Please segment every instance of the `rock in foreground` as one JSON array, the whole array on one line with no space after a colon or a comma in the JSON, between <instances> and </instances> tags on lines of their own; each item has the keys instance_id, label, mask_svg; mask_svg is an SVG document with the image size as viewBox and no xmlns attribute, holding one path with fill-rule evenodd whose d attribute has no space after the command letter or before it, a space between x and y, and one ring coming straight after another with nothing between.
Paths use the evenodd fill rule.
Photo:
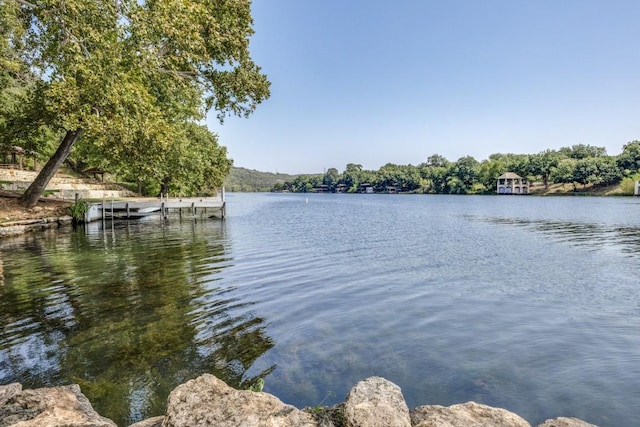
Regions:
<instances>
[{"instance_id":1,"label":"rock in foreground","mask_svg":"<svg viewBox=\"0 0 640 427\"><path fill-rule=\"evenodd\" d=\"M317 425L310 414L304 412L292 406L283 404L280 400L271 394L231 388L221 380L210 374L205 374L178 387L171 393L168 399L167 411L162 427L185 427L206 426L229 427L247 426L256 427L311 427Z\"/></svg>"},{"instance_id":2,"label":"rock in foreground","mask_svg":"<svg viewBox=\"0 0 640 427\"><path fill-rule=\"evenodd\" d=\"M412 427L408 408L401 391L400 387L383 378L377 377L371 377L360 382L353 387L347 397L345 404L344 415L346 427L385 427L389 426L404 427Z\"/></svg>"},{"instance_id":3,"label":"rock in foreground","mask_svg":"<svg viewBox=\"0 0 640 427\"><path fill-rule=\"evenodd\" d=\"M345 402L327 410L330 416L319 416L324 411L313 408L315 416L283 403L271 394L246 390L236 390L212 375L206 374L175 388L168 398L166 414L136 423L130 427L376 427L470 427L531 427L529 423L517 415L506 410L471 402L446 407L435 405L421 406L410 412L398 386L380 377L371 377L356 384L349 393ZM15 383L0 387L0 427L116 427L115 423L97 414L77 385L29 390L23 390L20 384ZM546 421L537 427L596 427L579 419L561 417Z\"/></svg>"},{"instance_id":4,"label":"rock in foreground","mask_svg":"<svg viewBox=\"0 0 640 427\"><path fill-rule=\"evenodd\" d=\"M421 406L415 409L411 413L411 418L413 427L446 427L469 426L496 427L530 427L530 424L519 416L506 410L492 407L472 402L468 402L463 404L458 404L447 407L436 405L431 405Z\"/></svg>"},{"instance_id":5,"label":"rock in foreground","mask_svg":"<svg viewBox=\"0 0 640 427\"><path fill-rule=\"evenodd\" d=\"M22 390L13 384L0 388L0 396L4 396L0 402L0 426L35 427L117 427L112 421L99 415L94 409L86 397L82 394L78 385L35 389L36 390Z\"/></svg>"}]
</instances>

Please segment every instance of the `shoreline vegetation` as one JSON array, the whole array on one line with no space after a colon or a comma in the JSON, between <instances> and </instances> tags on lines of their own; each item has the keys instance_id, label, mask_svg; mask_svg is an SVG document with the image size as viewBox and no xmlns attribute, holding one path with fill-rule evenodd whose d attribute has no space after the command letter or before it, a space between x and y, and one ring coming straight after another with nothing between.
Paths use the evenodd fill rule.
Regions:
<instances>
[{"instance_id":1,"label":"shoreline vegetation","mask_svg":"<svg viewBox=\"0 0 640 427\"><path fill-rule=\"evenodd\" d=\"M69 207L73 205L72 201L49 198L42 198L34 208L23 208L18 202L19 193L5 192L0 191L0 230L6 230L0 233L0 237L8 235L20 234L23 232L41 228L49 228L58 224L66 224L71 222ZM542 182L532 182L529 195L536 196L633 196L634 183L631 178L626 178L621 183L605 186L586 185L584 188L566 184L549 184L546 189ZM432 194L418 191L398 191L398 194ZM461 193L464 194L495 194L495 190L491 193ZM253 174L269 174L252 170ZM237 187L233 187L230 191L243 192L237 191ZM13 227L13 232L8 232L8 227ZM284 189L276 192L289 192ZM236 170L247 170L240 168L232 168ZM314 192L312 188L309 192Z\"/></svg>"},{"instance_id":2,"label":"shoreline vegetation","mask_svg":"<svg viewBox=\"0 0 640 427\"><path fill-rule=\"evenodd\" d=\"M376 170L366 170L361 164L348 163L342 173L335 168L326 169L323 173L291 175L265 172L243 168L233 167L224 184L227 190L233 192L324 192L353 193L362 192L365 187L375 193L452 194L495 194L497 178L508 172L514 173L531 184L531 193L539 195L565 194L616 195L634 195L634 181L640 180L640 141L636 140L625 144L620 155L608 156L605 148L581 144L561 148L557 150L546 150L536 154L491 154L487 160L479 161L471 156L465 156L453 162L438 154L430 155L424 163L403 165L388 163Z\"/></svg>"},{"instance_id":3,"label":"shoreline vegetation","mask_svg":"<svg viewBox=\"0 0 640 427\"><path fill-rule=\"evenodd\" d=\"M376 171L366 170L359 164L348 164L342 173L333 167L321 174L291 175L265 172L232 166L223 184L229 192L334 193L359 193L365 185L372 193L490 195L496 194L496 178L507 171L513 171L529 182L529 194L540 196L634 196L635 181L640 179L640 141L632 141L624 146L622 154L615 156L607 156L604 148L585 145L576 145L555 150L547 150L536 155L496 154L481 162L467 156L452 162L437 154L430 156L427 161L416 166L387 164ZM27 231L53 227L70 222L69 213L70 202L44 196L34 207L26 208L19 203L19 192L0 192L0 236L21 234ZM110 185L118 185L110 174L104 173L102 182Z\"/></svg>"},{"instance_id":4,"label":"shoreline vegetation","mask_svg":"<svg viewBox=\"0 0 640 427\"><path fill-rule=\"evenodd\" d=\"M42 198L34 208L24 208L18 204L18 195L0 191L0 238L20 235L33 231L38 231L73 224L73 218L70 212L73 202L64 200L48 199ZM568 186L559 184L550 185L546 190L542 183L532 183L530 196L562 197L575 196L590 197L633 196L633 186L631 192L625 190L622 184L618 184L605 187L598 187L588 186L587 188L574 190ZM407 193L399 192L399 194L425 194L423 193Z\"/></svg>"}]
</instances>

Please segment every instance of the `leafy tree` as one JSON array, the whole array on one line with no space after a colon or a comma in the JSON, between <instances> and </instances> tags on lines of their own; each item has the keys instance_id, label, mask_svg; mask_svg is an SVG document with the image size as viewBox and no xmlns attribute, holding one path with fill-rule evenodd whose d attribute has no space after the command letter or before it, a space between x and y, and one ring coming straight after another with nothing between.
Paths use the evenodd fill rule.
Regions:
<instances>
[{"instance_id":1,"label":"leafy tree","mask_svg":"<svg viewBox=\"0 0 640 427\"><path fill-rule=\"evenodd\" d=\"M622 153L618 156L617 163L620 168L625 171L627 175L635 173L640 171L640 141L634 140L624 145Z\"/></svg>"},{"instance_id":2,"label":"leafy tree","mask_svg":"<svg viewBox=\"0 0 640 427\"><path fill-rule=\"evenodd\" d=\"M353 192L357 191L358 186L362 183L361 178L363 169L362 165L358 164L348 163L343 174L343 182L346 186L349 192Z\"/></svg>"},{"instance_id":3,"label":"leafy tree","mask_svg":"<svg viewBox=\"0 0 640 427\"><path fill-rule=\"evenodd\" d=\"M617 183L621 181L623 177L623 173L617 164L615 158L610 156L596 157L595 160L598 172L598 177L597 182L594 183L597 185L612 185Z\"/></svg>"},{"instance_id":4,"label":"leafy tree","mask_svg":"<svg viewBox=\"0 0 640 427\"><path fill-rule=\"evenodd\" d=\"M551 174L550 178L552 182L565 184L574 182L575 170L577 161L572 158L567 158L559 161L558 165L554 168Z\"/></svg>"},{"instance_id":5,"label":"leafy tree","mask_svg":"<svg viewBox=\"0 0 640 427\"><path fill-rule=\"evenodd\" d=\"M219 146L217 142L217 136L211 132L204 126L191 123L186 127L185 132L180 141L170 145L170 155L164 157L169 160L163 164L160 172L161 182L165 184L169 191L183 195L189 196L201 193L212 194L223 185L224 181L230 170L232 161L228 159L226 147Z\"/></svg>"},{"instance_id":6,"label":"leafy tree","mask_svg":"<svg viewBox=\"0 0 640 427\"><path fill-rule=\"evenodd\" d=\"M531 160L529 155L518 155L513 158L512 162L509 166L509 170L513 172L526 179L528 179L531 174L532 176L532 167Z\"/></svg>"},{"instance_id":7,"label":"leafy tree","mask_svg":"<svg viewBox=\"0 0 640 427\"><path fill-rule=\"evenodd\" d=\"M549 179L553 170L558 164L560 160L560 156L559 153L552 150L546 150L538 154L529 156L530 164L530 170L531 174L540 176L542 178L545 188L548 188L549 184Z\"/></svg>"},{"instance_id":8,"label":"leafy tree","mask_svg":"<svg viewBox=\"0 0 640 427\"><path fill-rule=\"evenodd\" d=\"M56 151L33 183L20 199L22 206L33 206L51 178L70 153L77 141L96 145L100 150L109 145L113 153L134 151L151 162L178 138L173 136L186 121L201 118L207 109L215 108L221 121L227 114L248 115L269 95L269 82L249 56L249 37L253 32L249 0L171 0L138 2L134 0L68 0L63 3L55 0L44 0L36 4L16 0L27 23L25 35L17 33L8 34L9 44L23 48L20 54L30 69L38 73L40 80L35 88L29 92L29 112L18 126L39 126L44 124L62 129L64 135ZM130 147L140 142L133 151Z\"/></svg>"},{"instance_id":9,"label":"leafy tree","mask_svg":"<svg viewBox=\"0 0 640 427\"><path fill-rule=\"evenodd\" d=\"M606 148L582 144L577 144L570 147L562 147L558 152L565 157L572 158L577 160L592 157L601 157L606 155Z\"/></svg>"},{"instance_id":10,"label":"leafy tree","mask_svg":"<svg viewBox=\"0 0 640 427\"><path fill-rule=\"evenodd\" d=\"M466 194L470 191L470 187L466 186L464 182L456 175L448 175L446 179L446 185L449 194Z\"/></svg>"},{"instance_id":11,"label":"leafy tree","mask_svg":"<svg viewBox=\"0 0 640 427\"><path fill-rule=\"evenodd\" d=\"M20 46L13 44L22 40L24 35L26 26L24 20L21 15L21 9L19 3L14 1L3 1L0 5L0 92L10 85L19 73L24 70L23 64L19 57L18 52Z\"/></svg>"},{"instance_id":12,"label":"leafy tree","mask_svg":"<svg viewBox=\"0 0 640 427\"><path fill-rule=\"evenodd\" d=\"M444 156L438 154L434 154L430 156L429 156L426 163L427 166L442 167L447 167L451 164L450 163Z\"/></svg>"},{"instance_id":13,"label":"leafy tree","mask_svg":"<svg viewBox=\"0 0 640 427\"><path fill-rule=\"evenodd\" d=\"M224 185L228 190L233 191L259 192L266 191L280 191L287 189L284 185L287 181L291 181L296 177L288 174L263 172L237 167L232 167L229 174L226 178Z\"/></svg>"},{"instance_id":14,"label":"leafy tree","mask_svg":"<svg viewBox=\"0 0 640 427\"><path fill-rule=\"evenodd\" d=\"M588 183L594 184L598 183L598 169L596 160L592 157L580 158L582 159L577 160L575 170L574 169L573 181L577 182L583 185L584 189Z\"/></svg>"},{"instance_id":15,"label":"leafy tree","mask_svg":"<svg viewBox=\"0 0 640 427\"><path fill-rule=\"evenodd\" d=\"M504 172L512 172L517 174L526 179L531 173L531 161L528 154L516 154L510 153L504 154L500 153L496 153L489 156L489 161L493 162L498 161L502 162L505 166Z\"/></svg>"},{"instance_id":16,"label":"leafy tree","mask_svg":"<svg viewBox=\"0 0 640 427\"><path fill-rule=\"evenodd\" d=\"M484 161L480 164L478 172L478 177L479 183L481 183L486 192L494 192L495 190L496 182L498 177L508 171L505 161L501 159L491 161L491 160Z\"/></svg>"},{"instance_id":17,"label":"leafy tree","mask_svg":"<svg viewBox=\"0 0 640 427\"><path fill-rule=\"evenodd\" d=\"M338 182L340 178L340 174L336 168L330 168L325 172L323 180L323 184L329 186L330 190L333 190Z\"/></svg>"},{"instance_id":18,"label":"leafy tree","mask_svg":"<svg viewBox=\"0 0 640 427\"><path fill-rule=\"evenodd\" d=\"M445 193L448 169L448 166L436 166L428 163L419 165L419 171L421 178L424 183L424 191L428 193L437 194Z\"/></svg>"},{"instance_id":19,"label":"leafy tree","mask_svg":"<svg viewBox=\"0 0 640 427\"><path fill-rule=\"evenodd\" d=\"M454 177L457 179L448 179L447 184L449 188L449 193L456 194L461 194L468 193L473 185L477 181L479 162L471 156L466 156L459 159L450 166L449 173L450 178Z\"/></svg>"}]
</instances>

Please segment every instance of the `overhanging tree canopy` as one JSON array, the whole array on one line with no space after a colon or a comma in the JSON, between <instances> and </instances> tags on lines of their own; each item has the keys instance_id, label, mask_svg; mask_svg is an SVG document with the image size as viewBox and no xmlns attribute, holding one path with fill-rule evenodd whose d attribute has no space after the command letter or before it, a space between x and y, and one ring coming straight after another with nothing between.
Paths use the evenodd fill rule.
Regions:
<instances>
[{"instance_id":1,"label":"overhanging tree canopy","mask_svg":"<svg viewBox=\"0 0 640 427\"><path fill-rule=\"evenodd\" d=\"M182 124L202 118L208 109L215 108L221 121L228 114L247 116L269 95L269 81L249 56L249 38L253 33L249 0L45 0L39 1L5 0L0 3L4 15L22 30L3 33L3 43L17 50L21 59L40 79L30 92L16 126L33 127L45 123L63 130L63 137L58 149L20 200L25 207L33 206L51 178L67 157L77 141L107 149L116 155L130 151L132 146L149 162L153 162L153 155L175 142L175 132ZM135 145L144 140L145 147Z\"/></svg>"}]
</instances>

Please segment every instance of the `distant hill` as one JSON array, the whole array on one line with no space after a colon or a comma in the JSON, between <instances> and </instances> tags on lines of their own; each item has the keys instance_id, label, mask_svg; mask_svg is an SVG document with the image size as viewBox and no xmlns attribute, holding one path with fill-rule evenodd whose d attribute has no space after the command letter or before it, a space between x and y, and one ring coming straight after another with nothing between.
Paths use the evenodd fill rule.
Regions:
<instances>
[{"instance_id":1,"label":"distant hill","mask_svg":"<svg viewBox=\"0 0 640 427\"><path fill-rule=\"evenodd\" d=\"M264 172L238 167L232 167L231 171L224 184L227 191L236 192L263 192L270 191L277 182L283 183L287 181L292 181L297 175L292 175L276 173Z\"/></svg>"}]
</instances>

